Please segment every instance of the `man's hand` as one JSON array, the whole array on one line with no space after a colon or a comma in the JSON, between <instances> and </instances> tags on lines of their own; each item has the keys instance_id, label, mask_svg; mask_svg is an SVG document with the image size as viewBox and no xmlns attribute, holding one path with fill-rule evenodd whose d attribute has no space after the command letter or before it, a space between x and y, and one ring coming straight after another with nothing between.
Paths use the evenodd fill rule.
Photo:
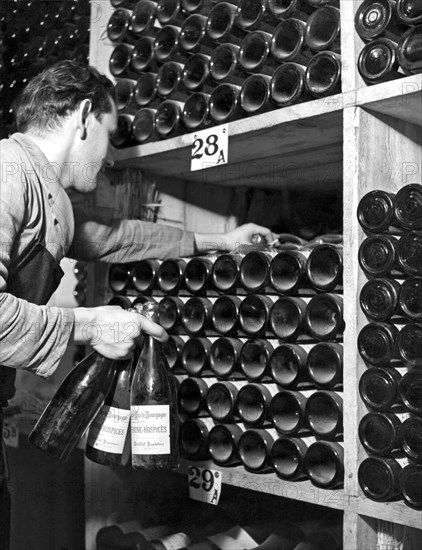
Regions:
<instances>
[{"instance_id":1,"label":"man's hand","mask_svg":"<svg viewBox=\"0 0 422 550\"><path fill-rule=\"evenodd\" d=\"M228 252L235 250L240 244L251 244L255 235L260 235L264 242L270 243L276 239L277 235L273 234L268 228L252 223L247 223L223 234L211 234L195 233L195 243L197 251L205 253L211 249L224 250Z\"/></svg>"},{"instance_id":2,"label":"man's hand","mask_svg":"<svg viewBox=\"0 0 422 550\"><path fill-rule=\"evenodd\" d=\"M141 344L141 336L143 332L149 334L161 342L167 341L168 336L165 330L159 325L135 312L127 311L117 306L102 306L93 308L75 308L75 324L73 338L74 344L84 344L89 345L99 353L107 358L119 360L128 358L137 345Z\"/></svg>"}]
</instances>

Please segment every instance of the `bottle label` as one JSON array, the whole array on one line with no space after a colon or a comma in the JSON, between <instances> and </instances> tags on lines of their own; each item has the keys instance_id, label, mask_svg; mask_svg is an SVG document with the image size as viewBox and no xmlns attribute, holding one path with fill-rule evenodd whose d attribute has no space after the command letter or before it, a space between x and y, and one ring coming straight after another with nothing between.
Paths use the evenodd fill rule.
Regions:
<instances>
[{"instance_id":1,"label":"bottle label","mask_svg":"<svg viewBox=\"0 0 422 550\"><path fill-rule=\"evenodd\" d=\"M182 548L189 545L191 541L190 537L184 533L176 533L166 537L159 539L162 546L164 548L167 550L174 550Z\"/></svg>"},{"instance_id":2,"label":"bottle label","mask_svg":"<svg viewBox=\"0 0 422 550\"><path fill-rule=\"evenodd\" d=\"M132 405L131 410L131 425L132 447L132 453L136 455L170 454L170 409L169 405Z\"/></svg>"},{"instance_id":3,"label":"bottle label","mask_svg":"<svg viewBox=\"0 0 422 550\"><path fill-rule=\"evenodd\" d=\"M91 424L88 436L87 444L95 449L106 452L117 454L122 454L129 425L130 411L126 409L122 409L105 405L101 409L97 416Z\"/></svg>"},{"instance_id":4,"label":"bottle label","mask_svg":"<svg viewBox=\"0 0 422 550\"><path fill-rule=\"evenodd\" d=\"M220 550L239 550L240 548L247 550L257 547L257 542L243 529L239 526L237 526L223 533L221 533L208 537Z\"/></svg>"}]
</instances>

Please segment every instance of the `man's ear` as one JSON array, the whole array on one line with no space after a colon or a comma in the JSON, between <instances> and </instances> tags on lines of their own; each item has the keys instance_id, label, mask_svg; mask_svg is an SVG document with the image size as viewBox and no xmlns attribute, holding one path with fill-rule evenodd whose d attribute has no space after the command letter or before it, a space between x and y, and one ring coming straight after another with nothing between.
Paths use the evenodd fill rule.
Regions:
<instances>
[{"instance_id":1,"label":"man's ear","mask_svg":"<svg viewBox=\"0 0 422 550\"><path fill-rule=\"evenodd\" d=\"M88 99L84 99L81 103L79 107L78 114L78 126L80 133L81 140L85 140L87 136L87 120L92 108L92 102Z\"/></svg>"}]
</instances>

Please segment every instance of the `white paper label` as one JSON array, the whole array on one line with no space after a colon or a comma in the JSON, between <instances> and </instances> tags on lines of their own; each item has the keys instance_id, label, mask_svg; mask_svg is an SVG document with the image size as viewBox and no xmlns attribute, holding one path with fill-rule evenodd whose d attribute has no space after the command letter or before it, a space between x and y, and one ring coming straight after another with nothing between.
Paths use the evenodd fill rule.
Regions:
<instances>
[{"instance_id":1,"label":"white paper label","mask_svg":"<svg viewBox=\"0 0 422 550\"><path fill-rule=\"evenodd\" d=\"M228 124L199 131L194 134L193 138L191 162L191 171L200 170L220 165L226 164L228 160Z\"/></svg>"},{"instance_id":2,"label":"white paper label","mask_svg":"<svg viewBox=\"0 0 422 550\"><path fill-rule=\"evenodd\" d=\"M220 471L206 468L202 468L195 465L190 465L189 468L188 480L189 488L189 495L192 499L211 504L218 505L221 493L222 475Z\"/></svg>"},{"instance_id":3,"label":"white paper label","mask_svg":"<svg viewBox=\"0 0 422 550\"><path fill-rule=\"evenodd\" d=\"M248 550L256 547L257 543L246 531L239 526L237 526L223 533L208 537L219 549L224 550Z\"/></svg>"},{"instance_id":4,"label":"white paper label","mask_svg":"<svg viewBox=\"0 0 422 550\"><path fill-rule=\"evenodd\" d=\"M118 454L122 454L129 425L130 415L130 411L126 409L122 409L104 405L92 423L89 431L87 444L92 447L101 451Z\"/></svg>"},{"instance_id":5,"label":"white paper label","mask_svg":"<svg viewBox=\"0 0 422 550\"><path fill-rule=\"evenodd\" d=\"M19 444L19 431L18 426L14 423L4 422L3 427L3 438L6 445L14 448L18 448Z\"/></svg>"},{"instance_id":6,"label":"white paper label","mask_svg":"<svg viewBox=\"0 0 422 550\"><path fill-rule=\"evenodd\" d=\"M183 548L187 546L191 543L191 539L187 534L183 533L176 533L166 537L159 539L161 543L166 550L177 550Z\"/></svg>"},{"instance_id":7,"label":"white paper label","mask_svg":"<svg viewBox=\"0 0 422 550\"><path fill-rule=\"evenodd\" d=\"M166 454L170 454L170 409L169 405L137 405L131 407L131 425L132 453L138 455Z\"/></svg>"}]
</instances>

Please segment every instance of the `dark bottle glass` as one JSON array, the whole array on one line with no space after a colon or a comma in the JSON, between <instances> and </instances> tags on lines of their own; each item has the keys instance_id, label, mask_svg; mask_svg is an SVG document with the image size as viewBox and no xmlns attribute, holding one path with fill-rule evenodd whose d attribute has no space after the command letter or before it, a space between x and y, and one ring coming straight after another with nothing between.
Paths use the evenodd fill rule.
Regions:
<instances>
[{"instance_id":1,"label":"dark bottle glass","mask_svg":"<svg viewBox=\"0 0 422 550\"><path fill-rule=\"evenodd\" d=\"M208 415L208 412L206 408L206 397L210 387L216 382L216 379L210 378L204 378L188 377L181 382L178 391L178 401L179 411L183 414L193 417Z\"/></svg>"},{"instance_id":2,"label":"dark bottle glass","mask_svg":"<svg viewBox=\"0 0 422 550\"><path fill-rule=\"evenodd\" d=\"M240 436L238 444L238 452L242 463L246 470L253 472L262 472L271 471L272 467L270 455L271 448L278 435L275 429L267 429L269 430L253 428L247 430Z\"/></svg>"},{"instance_id":3,"label":"dark bottle glass","mask_svg":"<svg viewBox=\"0 0 422 550\"><path fill-rule=\"evenodd\" d=\"M156 131L160 138L164 139L176 135L181 132L181 126L183 103L169 99L161 102L161 103L157 108L155 119L155 123Z\"/></svg>"},{"instance_id":4,"label":"dark bottle glass","mask_svg":"<svg viewBox=\"0 0 422 550\"><path fill-rule=\"evenodd\" d=\"M134 116L129 114L119 114L117 121L117 130L111 138L110 141L113 146L117 148L122 148L131 146L135 145L135 141L133 137L132 131L132 127Z\"/></svg>"},{"instance_id":5,"label":"dark bottle glass","mask_svg":"<svg viewBox=\"0 0 422 550\"><path fill-rule=\"evenodd\" d=\"M161 348L161 344L151 336L144 334L144 343L134 371L131 387L131 429L132 451L132 468L137 469L177 469L179 465L179 448L178 444L179 428L179 422L177 408L177 389L176 380L170 370ZM139 304L135 309L154 322L158 322L158 303L146 302L142 308Z\"/></svg>"},{"instance_id":6,"label":"dark bottle glass","mask_svg":"<svg viewBox=\"0 0 422 550\"><path fill-rule=\"evenodd\" d=\"M206 7L206 3L204 6L204 0L180 0L181 8L184 12L188 14L197 12Z\"/></svg>"},{"instance_id":7,"label":"dark bottle glass","mask_svg":"<svg viewBox=\"0 0 422 550\"><path fill-rule=\"evenodd\" d=\"M163 344L163 352L166 357L169 367L173 372L178 371L181 366L181 357L184 341L180 337L175 335L171 335L166 343Z\"/></svg>"},{"instance_id":8,"label":"dark bottle glass","mask_svg":"<svg viewBox=\"0 0 422 550\"><path fill-rule=\"evenodd\" d=\"M415 416L405 419L399 427L398 436L401 449L403 450L407 457L416 462L422 462L422 418Z\"/></svg>"},{"instance_id":9,"label":"dark bottle glass","mask_svg":"<svg viewBox=\"0 0 422 550\"><path fill-rule=\"evenodd\" d=\"M276 384L263 384L249 383L240 388L237 395L236 402L236 408L237 416L247 425L257 427L262 426L267 421L267 413L273 396L279 391Z\"/></svg>"},{"instance_id":10,"label":"dark bottle glass","mask_svg":"<svg viewBox=\"0 0 422 550\"><path fill-rule=\"evenodd\" d=\"M344 329L343 312L343 300L340 295L324 293L313 296L307 305L304 320L304 326L307 332L312 338L323 341L327 340L331 340L341 335Z\"/></svg>"},{"instance_id":11,"label":"dark bottle glass","mask_svg":"<svg viewBox=\"0 0 422 550\"><path fill-rule=\"evenodd\" d=\"M239 68L239 62L238 64L240 46L228 43L217 44L211 55L209 67L210 67L210 75L217 83L226 82L237 85L241 85L245 77L245 73Z\"/></svg>"},{"instance_id":12,"label":"dark bottle glass","mask_svg":"<svg viewBox=\"0 0 422 550\"><path fill-rule=\"evenodd\" d=\"M181 315L183 306L183 303L181 299L175 296L164 296L160 301L158 307L158 316L160 325L167 331L170 332L174 331L180 324Z\"/></svg>"},{"instance_id":13,"label":"dark bottle glass","mask_svg":"<svg viewBox=\"0 0 422 550\"><path fill-rule=\"evenodd\" d=\"M307 66L305 77L305 85L307 90L313 97L320 98L335 94L341 92L341 58L337 53L328 51L318 52L318 53L312 57Z\"/></svg>"},{"instance_id":14,"label":"dark bottle glass","mask_svg":"<svg viewBox=\"0 0 422 550\"><path fill-rule=\"evenodd\" d=\"M400 483L401 491L404 501L408 506L417 510L422 510L422 465L418 464L408 464L400 471Z\"/></svg>"},{"instance_id":15,"label":"dark bottle glass","mask_svg":"<svg viewBox=\"0 0 422 550\"><path fill-rule=\"evenodd\" d=\"M393 325L381 322L372 322L362 328L358 336L358 350L363 360L371 365L378 366L388 365L392 360L398 358L398 348L397 344L398 334L398 329Z\"/></svg>"},{"instance_id":16,"label":"dark bottle glass","mask_svg":"<svg viewBox=\"0 0 422 550\"><path fill-rule=\"evenodd\" d=\"M399 391L401 400L408 411L420 416L422 415L422 373L420 368L414 368L405 374L399 382Z\"/></svg>"},{"instance_id":17,"label":"dark bottle glass","mask_svg":"<svg viewBox=\"0 0 422 550\"><path fill-rule=\"evenodd\" d=\"M96 550L115 550L127 547L137 548L144 548L148 541L154 539L159 536L164 536L170 533L171 527L168 523L165 525L156 525L146 528L142 528L138 520L132 520L127 522L114 524L103 527L99 529L95 538L96 546Z\"/></svg>"},{"instance_id":18,"label":"dark bottle glass","mask_svg":"<svg viewBox=\"0 0 422 550\"><path fill-rule=\"evenodd\" d=\"M360 266L367 276L372 277L382 277L393 271L396 266L397 248L398 240L390 235L381 234L377 235L371 235L364 239L359 248L358 258Z\"/></svg>"},{"instance_id":19,"label":"dark bottle glass","mask_svg":"<svg viewBox=\"0 0 422 550\"><path fill-rule=\"evenodd\" d=\"M270 97L270 90L271 78L269 75L261 74L253 74L246 78L241 86L240 97L240 104L246 114L253 115L273 108L269 101Z\"/></svg>"},{"instance_id":20,"label":"dark bottle glass","mask_svg":"<svg viewBox=\"0 0 422 550\"><path fill-rule=\"evenodd\" d=\"M81 306L85 304L86 302L86 284L82 283L77 283L74 288L73 293L73 295L78 305Z\"/></svg>"},{"instance_id":21,"label":"dark bottle glass","mask_svg":"<svg viewBox=\"0 0 422 550\"><path fill-rule=\"evenodd\" d=\"M396 38L404 31L404 27L396 17L395 0L364 0L359 6L355 15L355 29L359 36L365 41L369 41L384 36L388 38Z\"/></svg>"},{"instance_id":22,"label":"dark bottle glass","mask_svg":"<svg viewBox=\"0 0 422 550\"><path fill-rule=\"evenodd\" d=\"M213 327L219 334L226 335L232 333L237 327L239 311L239 307L241 302L240 298L236 296L221 296L217 298L212 307L211 319Z\"/></svg>"},{"instance_id":23,"label":"dark bottle glass","mask_svg":"<svg viewBox=\"0 0 422 550\"><path fill-rule=\"evenodd\" d=\"M376 411L389 411L399 400L399 383L402 376L400 372L394 368L385 366L381 368L377 367L368 368L361 376L359 382L359 391L361 398L368 407Z\"/></svg>"},{"instance_id":24,"label":"dark bottle glass","mask_svg":"<svg viewBox=\"0 0 422 550\"><path fill-rule=\"evenodd\" d=\"M374 190L365 194L359 202L357 210L357 215L359 223L363 230L369 233L380 233L387 230L395 223L394 214L394 204L393 202L394 194L381 190Z\"/></svg>"},{"instance_id":25,"label":"dark bottle glass","mask_svg":"<svg viewBox=\"0 0 422 550\"><path fill-rule=\"evenodd\" d=\"M130 10L123 8L117 8L110 17L107 26L107 32L108 38L113 42L132 43L136 42L136 36L133 32L131 26L131 17L132 13Z\"/></svg>"},{"instance_id":26,"label":"dark bottle glass","mask_svg":"<svg viewBox=\"0 0 422 550\"><path fill-rule=\"evenodd\" d=\"M305 368L307 354L304 348L297 344L285 343L276 347L271 355L269 362L269 373L272 379L280 386L287 389L294 389L306 379Z\"/></svg>"},{"instance_id":27,"label":"dark bottle glass","mask_svg":"<svg viewBox=\"0 0 422 550\"><path fill-rule=\"evenodd\" d=\"M207 17L199 13L195 13L188 16L182 24L180 35L180 43L182 48L189 53L209 53L213 46L212 42L206 33Z\"/></svg>"},{"instance_id":28,"label":"dark bottle glass","mask_svg":"<svg viewBox=\"0 0 422 550\"><path fill-rule=\"evenodd\" d=\"M277 251L252 251L247 253L241 261L239 268L239 278L240 282L245 289L250 292L258 292L263 289L264 289L268 282L271 261L277 253Z\"/></svg>"},{"instance_id":29,"label":"dark bottle glass","mask_svg":"<svg viewBox=\"0 0 422 550\"><path fill-rule=\"evenodd\" d=\"M286 106L311 99L305 88L305 68L302 66L292 62L287 62L281 64L273 73L271 84L271 99L274 104L280 107Z\"/></svg>"},{"instance_id":30,"label":"dark bottle glass","mask_svg":"<svg viewBox=\"0 0 422 550\"><path fill-rule=\"evenodd\" d=\"M115 77L123 77L126 75L133 76L133 71L131 71L130 67L132 56L134 50L133 46L125 44L118 44L113 50L110 56L109 63L109 69L111 74Z\"/></svg>"},{"instance_id":31,"label":"dark bottle glass","mask_svg":"<svg viewBox=\"0 0 422 550\"><path fill-rule=\"evenodd\" d=\"M422 321L422 277L416 277L408 276L403 282L402 286L400 287L398 299L402 312L410 319L414 321Z\"/></svg>"},{"instance_id":32,"label":"dark bottle glass","mask_svg":"<svg viewBox=\"0 0 422 550\"><path fill-rule=\"evenodd\" d=\"M208 328L210 324L212 305L211 301L207 298L203 297L191 297L185 304L182 311L182 323L185 329L189 334L196 335L201 333Z\"/></svg>"},{"instance_id":33,"label":"dark bottle glass","mask_svg":"<svg viewBox=\"0 0 422 550\"><path fill-rule=\"evenodd\" d=\"M305 420L305 409L307 398L313 393L309 391L298 392L300 391L282 390L272 398L268 411L268 417L277 431L284 435L294 435L302 431L307 428Z\"/></svg>"},{"instance_id":34,"label":"dark bottle glass","mask_svg":"<svg viewBox=\"0 0 422 550\"><path fill-rule=\"evenodd\" d=\"M305 408L305 415L306 421L313 433L318 437L325 439L333 439L338 435L342 433L343 425L343 400L341 395L332 391L319 390L308 397Z\"/></svg>"},{"instance_id":35,"label":"dark bottle glass","mask_svg":"<svg viewBox=\"0 0 422 550\"><path fill-rule=\"evenodd\" d=\"M375 278L368 281L362 288L359 299L362 310L369 319L377 321L388 321L393 315L397 313L399 302L399 296L401 287L399 283L393 279L383 278Z\"/></svg>"},{"instance_id":36,"label":"dark bottle glass","mask_svg":"<svg viewBox=\"0 0 422 550\"><path fill-rule=\"evenodd\" d=\"M145 72L139 76L134 92L134 99L138 107L145 107L151 104L156 97L156 88L157 74L150 72Z\"/></svg>"},{"instance_id":37,"label":"dark bottle glass","mask_svg":"<svg viewBox=\"0 0 422 550\"><path fill-rule=\"evenodd\" d=\"M132 31L135 35L139 35L143 33L146 33L152 30L156 21L156 14L157 6L156 2L148 0L143 0L136 3L132 12L130 23Z\"/></svg>"},{"instance_id":38,"label":"dark bottle glass","mask_svg":"<svg viewBox=\"0 0 422 550\"><path fill-rule=\"evenodd\" d=\"M292 341L296 340L302 332L303 321L307 304L302 298L285 296L279 298L271 307L269 322L271 329L275 336L283 340Z\"/></svg>"},{"instance_id":39,"label":"dark bottle glass","mask_svg":"<svg viewBox=\"0 0 422 550\"><path fill-rule=\"evenodd\" d=\"M187 100L183 108L183 121L184 125L188 130L193 131L198 129L205 128L208 124L209 102L210 95L199 92L193 92Z\"/></svg>"},{"instance_id":40,"label":"dark bottle glass","mask_svg":"<svg viewBox=\"0 0 422 550\"><path fill-rule=\"evenodd\" d=\"M201 337L190 337L185 343L182 350L181 358L181 362L184 370L190 375L197 376L206 371L208 364L208 360L211 343L207 338Z\"/></svg>"},{"instance_id":41,"label":"dark bottle glass","mask_svg":"<svg viewBox=\"0 0 422 550\"><path fill-rule=\"evenodd\" d=\"M159 266L156 278L158 288L167 294L176 294L183 284L183 275L186 264L186 260L182 259L166 259Z\"/></svg>"},{"instance_id":42,"label":"dark bottle glass","mask_svg":"<svg viewBox=\"0 0 422 550\"><path fill-rule=\"evenodd\" d=\"M136 85L136 81L131 79L123 78L117 81L114 88L114 96L117 109L120 112L124 112L133 114L136 112L137 108L134 102L134 92Z\"/></svg>"},{"instance_id":43,"label":"dark bottle glass","mask_svg":"<svg viewBox=\"0 0 422 550\"><path fill-rule=\"evenodd\" d=\"M113 297L108 301L107 305L113 305L121 307L121 308L126 310L130 308L132 304L131 300L125 296L123 296L117 295Z\"/></svg>"},{"instance_id":44,"label":"dark bottle glass","mask_svg":"<svg viewBox=\"0 0 422 550\"><path fill-rule=\"evenodd\" d=\"M132 264L113 264L109 266L108 279L108 283L110 288L113 292L121 294L131 287L131 280L130 273Z\"/></svg>"},{"instance_id":45,"label":"dark bottle glass","mask_svg":"<svg viewBox=\"0 0 422 550\"><path fill-rule=\"evenodd\" d=\"M173 100L182 100L186 99L187 95L186 91L183 86L182 81L183 65L174 61L167 61L161 65L157 73L156 88L156 92L158 96L164 99L169 98Z\"/></svg>"},{"instance_id":46,"label":"dark bottle glass","mask_svg":"<svg viewBox=\"0 0 422 550\"><path fill-rule=\"evenodd\" d=\"M155 137L155 121L156 109L142 108L136 113L132 123L132 134L136 142L140 144L148 142L158 138Z\"/></svg>"},{"instance_id":47,"label":"dark bottle glass","mask_svg":"<svg viewBox=\"0 0 422 550\"><path fill-rule=\"evenodd\" d=\"M328 51L340 52L340 9L330 5L326 5L317 9L311 14L306 23L305 40L308 46L315 51Z\"/></svg>"},{"instance_id":48,"label":"dark bottle glass","mask_svg":"<svg viewBox=\"0 0 422 550\"><path fill-rule=\"evenodd\" d=\"M299 251L291 250L287 250L278 252L271 262L269 272L269 282L274 289L279 292L285 294L296 292L303 282L303 277L305 273L306 263L306 256ZM285 64L279 68L283 68L291 64Z\"/></svg>"},{"instance_id":49,"label":"dark bottle glass","mask_svg":"<svg viewBox=\"0 0 422 550\"><path fill-rule=\"evenodd\" d=\"M154 55L154 38L150 36L141 36L137 41L134 46L131 52L131 58L130 62L132 67L137 73L141 73L144 71L156 70L156 63Z\"/></svg>"},{"instance_id":50,"label":"dark bottle glass","mask_svg":"<svg viewBox=\"0 0 422 550\"><path fill-rule=\"evenodd\" d=\"M238 43L245 34L245 31L242 30L235 26L237 11L236 5L228 2L219 2L212 7L208 16L207 25L207 34L210 39L216 42Z\"/></svg>"},{"instance_id":51,"label":"dark bottle glass","mask_svg":"<svg viewBox=\"0 0 422 550\"><path fill-rule=\"evenodd\" d=\"M186 62L182 74L182 81L186 89L191 92L195 92L204 89L208 89L209 77L209 65L210 57L200 53L192 55Z\"/></svg>"},{"instance_id":52,"label":"dark bottle glass","mask_svg":"<svg viewBox=\"0 0 422 550\"><path fill-rule=\"evenodd\" d=\"M309 281L314 288L318 290L328 292L334 289L338 285L342 285L343 265L343 249L342 245L325 244L321 244L314 247L307 260L306 269L306 273Z\"/></svg>"},{"instance_id":53,"label":"dark bottle glass","mask_svg":"<svg viewBox=\"0 0 422 550\"><path fill-rule=\"evenodd\" d=\"M211 345L209 357L209 367L218 378L225 378L235 376L238 369L238 365L241 347L244 345L239 339L222 337L216 339Z\"/></svg>"},{"instance_id":54,"label":"dark bottle glass","mask_svg":"<svg viewBox=\"0 0 422 550\"><path fill-rule=\"evenodd\" d=\"M334 489L339 488L343 485L344 469L344 452L343 447L340 443L331 441L317 441L308 447L305 457L304 467L311 481L315 486L326 489Z\"/></svg>"},{"instance_id":55,"label":"dark bottle glass","mask_svg":"<svg viewBox=\"0 0 422 550\"><path fill-rule=\"evenodd\" d=\"M397 0L396 5L396 12L398 17L403 24L412 26L415 25L420 25L422 22L422 6L418 0Z\"/></svg>"},{"instance_id":56,"label":"dark bottle glass","mask_svg":"<svg viewBox=\"0 0 422 550\"><path fill-rule=\"evenodd\" d=\"M321 342L312 347L308 353L306 363L306 370L310 379L317 387L322 388L330 389L342 384L343 380L343 345L331 342Z\"/></svg>"},{"instance_id":57,"label":"dark bottle glass","mask_svg":"<svg viewBox=\"0 0 422 550\"><path fill-rule=\"evenodd\" d=\"M29 441L50 456L66 461L102 405L111 389L119 363L101 356L96 352L92 352L77 365L66 377L45 409L29 436Z\"/></svg>"},{"instance_id":58,"label":"dark bottle glass","mask_svg":"<svg viewBox=\"0 0 422 550\"><path fill-rule=\"evenodd\" d=\"M132 286L140 293L148 294L152 291L155 286L156 273L160 264L158 260L145 259L136 262L131 271Z\"/></svg>"},{"instance_id":59,"label":"dark bottle glass","mask_svg":"<svg viewBox=\"0 0 422 550\"><path fill-rule=\"evenodd\" d=\"M415 230L422 229L422 185L414 183L406 185L397 192L394 198L394 212L397 223L405 230Z\"/></svg>"},{"instance_id":60,"label":"dark bottle glass","mask_svg":"<svg viewBox=\"0 0 422 550\"><path fill-rule=\"evenodd\" d=\"M218 422L226 423L234 420L237 412L235 406L238 393L241 387L245 385L246 381L218 381L210 386L209 390L206 396L206 401L207 409L211 417Z\"/></svg>"},{"instance_id":61,"label":"dark bottle glass","mask_svg":"<svg viewBox=\"0 0 422 550\"><path fill-rule=\"evenodd\" d=\"M422 234L415 232L408 232L399 239L397 247L397 261L401 270L407 274L419 276L422 271Z\"/></svg>"},{"instance_id":62,"label":"dark bottle glass","mask_svg":"<svg viewBox=\"0 0 422 550\"><path fill-rule=\"evenodd\" d=\"M183 12L179 0L158 0L157 5L157 18L159 22L162 26L171 24L175 24L183 22L186 16Z\"/></svg>"},{"instance_id":63,"label":"dark bottle glass","mask_svg":"<svg viewBox=\"0 0 422 550\"><path fill-rule=\"evenodd\" d=\"M270 57L271 39L271 34L261 31L252 31L245 36L240 45L239 58L239 66L247 73L259 73L272 74L273 70L278 66L277 62Z\"/></svg>"},{"instance_id":64,"label":"dark bottle glass","mask_svg":"<svg viewBox=\"0 0 422 550\"><path fill-rule=\"evenodd\" d=\"M402 468L401 464L394 458L377 457L372 456L363 460L358 469L358 480L361 488L365 495L372 500L382 502L396 500L400 497L400 483L399 479Z\"/></svg>"},{"instance_id":65,"label":"dark bottle glass","mask_svg":"<svg viewBox=\"0 0 422 550\"><path fill-rule=\"evenodd\" d=\"M180 28L172 25L166 25L159 30L154 41L154 52L155 58L158 62L163 63L169 61L185 61L186 55L181 53L180 38Z\"/></svg>"},{"instance_id":66,"label":"dark bottle glass","mask_svg":"<svg viewBox=\"0 0 422 550\"><path fill-rule=\"evenodd\" d=\"M313 9L314 8L301 0L268 0L268 8L273 15L278 19L298 18L302 20L306 21Z\"/></svg>"},{"instance_id":67,"label":"dark bottle glass","mask_svg":"<svg viewBox=\"0 0 422 550\"><path fill-rule=\"evenodd\" d=\"M399 72L399 67L397 59L397 46L395 42L385 38L378 38L364 46L359 55L358 60L358 69L362 78L369 84L379 83L403 77L403 73Z\"/></svg>"},{"instance_id":68,"label":"dark bottle glass","mask_svg":"<svg viewBox=\"0 0 422 550\"><path fill-rule=\"evenodd\" d=\"M360 442L369 454L381 456L389 456L394 451L399 448L398 432L401 422L397 415L390 412L369 412L360 421L358 430Z\"/></svg>"},{"instance_id":69,"label":"dark bottle glass","mask_svg":"<svg viewBox=\"0 0 422 550\"><path fill-rule=\"evenodd\" d=\"M240 424L217 424L210 431L208 439L209 452L214 462L219 465L228 466L232 466L241 463L238 454L238 444L240 437L245 430L245 428Z\"/></svg>"},{"instance_id":70,"label":"dark bottle glass","mask_svg":"<svg viewBox=\"0 0 422 550\"><path fill-rule=\"evenodd\" d=\"M240 87L227 83L221 83L211 92L209 114L212 121L216 124L222 124L226 122L234 120L240 116L243 111L240 106L239 97L240 91Z\"/></svg>"},{"instance_id":71,"label":"dark bottle glass","mask_svg":"<svg viewBox=\"0 0 422 550\"><path fill-rule=\"evenodd\" d=\"M270 313L273 302L269 296L252 294L245 297L242 301L239 308L239 324L241 329L249 336L259 336L264 334L267 328L270 316Z\"/></svg>"},{"instance_id":72,"label":"dark bottle glass","mask_svg":"<svg viewBox=\"0 0 422 550\"><path fill-rule=\"evenodd\" d=\"M209 458L208 442L209 432L214 427L214 422L210 419L205 417L201 419L187 419L181 424L180 433L180 444L182 453L185 458L193 460L201 460Z\"/></svg>"},{"instance_id":73,"label":"dark bottle glass","mask_svg":"<svg viewBox=\"0 0 422 550\"><path fill-rule=\"evenodd\" d=\"M410 323L403 326L400 331L398 337L398 349L401 358L406 365L412 367L422 367L422 323Z\"/></svg>"},{"instance_id":74,"label":"dark bottle glass","mask_svg":"<svg viewBox=\"0 0 422 550\"><path fill-rule=\"evenodd\" d=\"M288 62L294 62L302 65L306 65L312 55L312 53L305 43L305 30L306 26L305 22L295 18L280 20L272 35L270 51L274 59L281 63Z\"/></svg>"},{"instance_id":75,"label":"dark bottle glass","mask_svg":"<svg viewBox=\"0 0 422 550\"><path fill-rule=\"evenodd\" d=\"M270 452L271 460L275 473L282 479L294 481L303 479L307 477L304 467L304 459L309 445L315 442L315 437L300 438L283 436L274 441Z\"/></svg>"},{"instance_id":76,"label":"dark bottle glass","mask_svg":"<svg viewBox=\"0 0 422 550\"><path fill-rule=\"evenodd\" d=\"M273 351L273 346L268 340L258 339L245 341L240 351L239 360L239 366L244 375L251 381L260 381L267 375L269 359Z\"/></svg>"},{"instance_id":77,"label":"dark bottle glass","mask_svg":"<svg viewBox=\"0 0 422 550\"><path fill-rule=\"evenodd\" d=\"M209 288L210 284L212 267L216 257L212 255L200 256L192 258L188 261L184 271L184 284L187 290L193 294L200 294L205 292Z\"/></svg>"},{"instance_id":78,"label":"dark bottle glass","mask_svg":"<svg viewBox=\"0 0 422 550\"><path fill-rule=\"evenodd\" d=\"M130 421L130 389L133 371L136 363L137 353L132 359L119 362L112 388L106 398L105 402L90 425L85 451L85 456L96 463L108 466L125 466L129 458L129 454L123 451L130 447L130 440L128 436Z\"/></svg>"}]
</instances>

